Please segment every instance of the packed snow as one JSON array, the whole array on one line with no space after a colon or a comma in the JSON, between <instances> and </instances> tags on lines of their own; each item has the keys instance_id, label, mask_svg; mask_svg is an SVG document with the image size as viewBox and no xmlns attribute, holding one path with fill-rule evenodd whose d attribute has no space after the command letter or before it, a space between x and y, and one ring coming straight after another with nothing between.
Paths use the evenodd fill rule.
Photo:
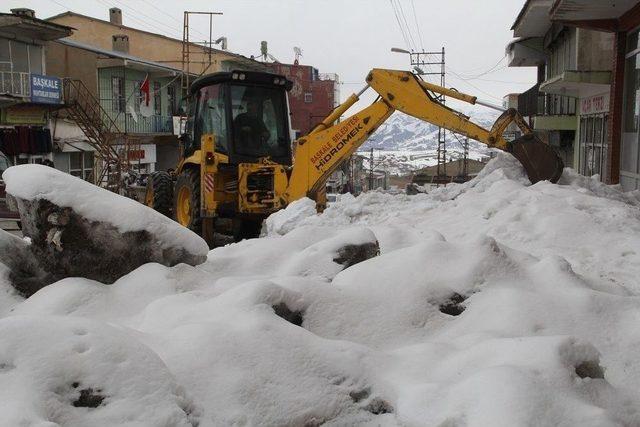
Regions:
<instances>
[{"instance_id":1,"label":"packed snow","mask_svg":"<svg viewBox=\"0 0 640 427\"><path fill-rule=\"evenodd\" d=\"M199 266L146 264L109 286L82 278L68 278L48 286L26 300L5 296L0 324L0 425L67 426L369 425L398 426L640 426L640 327L640 194L623 192L566 169L558 186L544 181L531 186L516 159L500 154L472 181L413 196L369 192L356 198L345 196L318 216L309 200L301 200L266 220L263 237L210 250L207 262ZM380 255L340 271L331 261L338 247L379 241ZM37 182L38 192L46 194L46 184Z\"/></svg>"},{"instance_id":2,"label":"packed snow","mask_svg":"<svg viewBox=\"0 0 640 427\"><path fill-rule=\"evenodd\" d=\"M208 247L205 241L187 229L179 226L167 217L132 200L95 186L78 178L50 167L36 164L28 164L11 167L4 171L2 178L6 184L6 192L16 197L24 200L45 199L56 205L63 207L71 207L78 213L90 221L106 222L114 226L121 233L136 231L148 231L159 240L163 248L180 247L193 255L206 254Z\"/></svg>"}]
</instances>

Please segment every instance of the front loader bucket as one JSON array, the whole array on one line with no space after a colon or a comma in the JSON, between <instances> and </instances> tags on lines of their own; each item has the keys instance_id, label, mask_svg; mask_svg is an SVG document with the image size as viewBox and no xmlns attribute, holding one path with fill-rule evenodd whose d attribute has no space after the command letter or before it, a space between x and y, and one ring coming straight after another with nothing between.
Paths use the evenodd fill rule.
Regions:
<instances>
[{"instance_id":1,"label":"front loader bucket","mask_svg":"<svg viewBox=\"0 0 640 427\"><path fill-rule=\"evenodd\" d=\"M562 160L554 150L549 145L544 143L532 133L526 134L510 143L510 152L523 166L532 184L542 180L547 180L553 183L557 182L561 176L563 171L564 165Z\"/></svg>"}]
</instances>

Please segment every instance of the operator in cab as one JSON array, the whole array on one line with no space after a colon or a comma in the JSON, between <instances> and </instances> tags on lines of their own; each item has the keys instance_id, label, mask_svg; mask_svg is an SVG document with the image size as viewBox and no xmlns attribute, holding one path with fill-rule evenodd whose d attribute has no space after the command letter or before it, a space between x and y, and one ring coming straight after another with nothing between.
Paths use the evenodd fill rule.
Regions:
<instances>
[{"instance_id":1,"label":"operator in cab","mask_svg":"<svg viewBox=\"0 0 640 427\"><path fill-rule=\"evenodd\" d=\"M270 133L261 116L259 109L259 101L251 97L247 100L246 107L246 112L239 114L234 120L234 137L236 146L255 149L260 149L270 138Z\"/></svg>"}]
</instances>

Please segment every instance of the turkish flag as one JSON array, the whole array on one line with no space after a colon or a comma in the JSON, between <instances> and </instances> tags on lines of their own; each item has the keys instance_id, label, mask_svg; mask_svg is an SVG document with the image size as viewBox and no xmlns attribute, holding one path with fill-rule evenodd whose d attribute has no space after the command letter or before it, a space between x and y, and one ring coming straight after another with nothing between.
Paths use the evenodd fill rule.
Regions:
<instances>
[{"instance_id":1,"label":"turkish flag","mask_svg":"<svg viewBox=\"0 0 640 427\"><path fill-rule=\"evenodd\" d=\"M148 107L150 103L150 83L148 78L148 74L147 73L144 80L141 84L140 88L141 96L143 96L143 98L140 103L145 105L144 106Z\"/></svg>"}]
</instances>

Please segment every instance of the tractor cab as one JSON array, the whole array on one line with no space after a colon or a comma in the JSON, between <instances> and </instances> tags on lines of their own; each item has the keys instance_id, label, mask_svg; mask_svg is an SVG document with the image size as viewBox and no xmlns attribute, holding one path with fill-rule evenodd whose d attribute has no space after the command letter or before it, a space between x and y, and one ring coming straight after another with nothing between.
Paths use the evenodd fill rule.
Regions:
<instances>
[{"instance_id":1,"label":"tractor cab","mask_svg":"<svg viewBox=\"0 0 640 427\"><path fill-rule=\"evenodd\" d=\"M204 76L194 81L190 88L190 102L186 133L182 138L184 149L184 157L188 157L201 148L201 139L203 135L213 135L215 144L215 152L228 156L228 164L253 163L265 158L275 163L287 165L291 165L291 140L286 92L291 89L293 83L282 76L268 73L237 71L216 73Z\"/></svg>"},{"instance_id":2,"label":"tractor cab","mask_svg":"<svg viewBox=\"0 0 640 427\"><path fill-rule=\"evenodd\" d=\"M287 99L287 92L294 84L282 76L268 73L237 71L209 74L197 79L191 84L185 133L181 137L181 159L174 172L155 171L148 179L145 203L201 235L210 243L213 239L213 231L220 219L232 219L235 239L259 235L262 219L283 206L283 197L292 160L292 146Z\"/></svg>"}]
</instances>

